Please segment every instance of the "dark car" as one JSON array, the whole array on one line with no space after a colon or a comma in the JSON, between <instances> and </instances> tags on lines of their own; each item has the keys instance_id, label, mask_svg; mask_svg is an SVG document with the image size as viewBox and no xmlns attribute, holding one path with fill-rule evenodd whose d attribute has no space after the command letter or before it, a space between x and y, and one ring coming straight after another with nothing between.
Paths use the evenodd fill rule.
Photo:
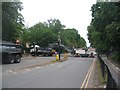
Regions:
<instances>
[{"instance_id":1,"label":"dark car","mask_svg":"<svg viewBox=\"0 0 120 90\"><path fill-rule=\"evenodd\" d=\"M94 54L92 52L89 56L90 58L94 58Z\"/></svg>"},{"instance_id":2,"label":"dark car","mask_svg":"<svg viewBox=\"0 0 120 90\"><path fill-rule=\"evenodd\" d=\"M54 49L50 48L38 48L37 51L36 55L37 54L38 57L39 55L46 56L51 56L55 53Z\"/></svg>"},{"instance_id":3,"label":"dark car","mask_svg":"<svg viewBox=\"0 0 120 90\"><path fill-rule=\"evenodd\" d=\"M11 63L9 64L15 63L19 63L21 61L22 53L22 47L19 45L12 43L4 41L3 40L1 44L0 42L0 53L2 56L2 63Z\"/></svg>"}]
</instances>

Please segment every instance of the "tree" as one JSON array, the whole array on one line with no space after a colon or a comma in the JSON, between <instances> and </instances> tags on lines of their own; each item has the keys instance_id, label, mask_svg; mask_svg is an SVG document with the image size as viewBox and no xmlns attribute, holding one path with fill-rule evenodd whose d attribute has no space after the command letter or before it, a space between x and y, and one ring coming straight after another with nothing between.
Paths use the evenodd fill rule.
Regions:
<instances>
[{"instance_id":1,"label":"tree","mask_svg":"<svg viewBox=\"0 0 120 90\"><path fill-rule=\"evenodd\" d=\"M62 42L60 42L66 46L73 47L85 47L86 45L86 43L84 39L79 35L77 30L75 29L64 29L65 25L62 25L60 21L57 19L52 19L48 20L48 22L41 23L41 22L38 23L27 30L26 34L23 35L25 39L24 40L30 39L29 40L25 42L33 43L31 42L36 42L38 44L42 47L45 47L52 43L58 43L58 34L60 37ZM29 37L29 38L26 37L30 36Z\"/></svg>"},{"instance_id":2,"label":"tree","mask_svg":"<svg viewBox=\"0 0 120 90\"><path fill-rule=\"evenodd\" d=\"M23 29L21 28L25 25L23 23L24 19L20 12L23 8L22 5L22 3L20 2L2 2L2 39L8 41L12 41L13 42L18 38L21 36L21 32Z\"/></svg>"},{"instance_id":3,"label":"tree","mask_svg":"<svg viewBox=\"0 0 120 90\"><path fill-rule=\"evenodd\" d=\"M61 34L62 43L67 46L72 47L79 47L77 48L82 47L86 47L86 41L79 35L77 30L75 29L66 29L62 31Z\"/></svg>"},{"instance_id":4,"label":"tree","mask_svg":"<svg viewBox=\"0 0 120 90\"><path fill-rule=\"evenodd\" d=\"M30 38L29 41L30 43L35 42L41 46L43 47L48 46L49 43L57 42L57 38L56 34L51 31L49 27L48 27L43 23L39 22L39 23L30 28L29 29L30 35L29 33Z\"/></svg>"},{"instance_id":5,"label":"tree","mask_svg":"<svg viewBox=\"0 0 120 90\"><path fill-rule=\"evenodd\" d=\"M97 2L97 3L93 5L91 9L92 13L92 20L90 26L88 26L88 38L91 44L91 46L92 46L96 47L99 52L106 53L107 55L114 52L116 53L115 57L118 57L118 53L120 53L120 44L118 43L120 39L120 27L119 29L120 21L120 2Z\"/></svg>"},{"instance_id":6,"label":"tree","mask_svg":"<svg viewBox=\"0 0 120 90\"><path fill-rule=\"evenodd\" d=\"M51 31L52 29L52 33L53 31L55 34L59 34L57 33L61 31L65 28L65 25L62 25L60 21L61 20L55 19L51 19L49 20L48 21L48 26ZM46 23L47 23L47 22L46 21Z\"/></svg>"}]
</instances>

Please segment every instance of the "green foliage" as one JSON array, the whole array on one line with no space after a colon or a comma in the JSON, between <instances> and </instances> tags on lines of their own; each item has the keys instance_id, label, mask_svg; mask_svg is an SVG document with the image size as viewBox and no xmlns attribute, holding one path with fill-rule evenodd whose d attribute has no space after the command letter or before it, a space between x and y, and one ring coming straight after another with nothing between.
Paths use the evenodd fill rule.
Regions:
<instances>
[{"instance_id":1,"label":"green foliage","mask_svg":"<svg viewBox=\"0 0 120 90\"><path fill-rule=\"evenodd\" d=\"M23 39L24 43L28 42L32 44L34 42L41 46L41 47L45 47L49 45L51 43L58 43L58 35L60 36L61 40L61 44L64 44L65 46L72 47L85 47L86 45L86 44L85 40L81 37L80 36L78 33L78 31L74 29L64 29L65 27L65 25L62 25L60 21L57 19L51 19L49 20L47 21L49 22L45 22L43 23L39 22L39 23L33 26L27 30L25 30L25 34L23 35Z\"/></svg>"},{"instance_id":2,"label":"green foliage","mask_svg":"<svg viewBox=\"0 0 120 90\"><path fill-rule=\"evenodd\" d=\"M8 41L14 41L21 36L22 32L21 34L22 28L24 26L23 23L23 18L20 12L23 8L21 4L23 3L20 2L2 2L2 39Z\"/></svg>"},{"instance_id":3,"label":"green foliage","mask_svg":"<svg viewBox=\"0 0 120 90\"><path fill-rule=\"evenodd\" d=\"M15 39L20 39L21 43L23 46L24 48L26 45L26 43L32 44L34 42L42 47L46 47L47 46L51 43L58 43L58 36L59 34L62 40L62 44L63 44L70 47L85 47L86 45L86 43L84 39L79 35L77 30L73 29L64 29L65 27L66 26L61 24L61 23L62 22L57 19L51 19L46 22L42 23L40 22L33 26L32 27L23 29L24 24L23 23L24 19L20 12L23 9L22 4L21 2L2 2L2 39L6 41L10 41L14 42L17 40Z\"/></svg>"},{"instance_id":4,"label":"green foliage","mask_svg":"<svg viewBox=\"0 0 120 90\"><path fill-rule=\"evenodd\" d=\"M108 54L106 55L111 54L115 52L119 53L120 51L120 43L119 45L120 39L120 3L118 2L97 2L97 3L93 5L91 9L92 13L92 20L90 26L88 26L88 38L91 44L91 46L96 47L99 52L105 53ZM118 57L117 55L116 53L116 57Z\"/></svg>"}]
</instances>

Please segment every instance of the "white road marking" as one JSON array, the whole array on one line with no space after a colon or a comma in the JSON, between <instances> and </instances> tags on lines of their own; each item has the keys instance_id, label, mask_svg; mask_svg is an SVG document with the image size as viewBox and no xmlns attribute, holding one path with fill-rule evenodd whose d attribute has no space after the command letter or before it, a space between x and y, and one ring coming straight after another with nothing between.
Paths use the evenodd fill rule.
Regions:
<instances>
[{"instance_id":1,"label":"white road marking","mask_svg":"<svg viewBox=\"0 0 120 90\"><path fill-rule=\"evenodd\" d=\"M87 87L89 80L89 79L91 75L90 73L92 73L92 71L95 59L94 59L88 71L82 84L80 88L82 88L79 90L83 90L81 89Z\"/></svg>"},{"instance_id":2,"label":"white road marking","mask_svg":"<svg viewBox=\"0 0 120 90\"><path fill-rule=\"evenodd\" d=\"M42 67L36 67L38 69Z\"/></svg>"},{"instance_id":3,"label":"white road marking","mask_svg":"<svg viewBox=\"0 0 120 90\"><path fill-rule=\"evenodd\" d=\"M24 69L27 71L32 71L29 69Z\"/></svg>"},{"instance_id":4,"label":"white road marking","mask_svg":"<svg viewBox=\"0 0 120 90\"><path fill-rule=\"evenodd\" d=\"M55 64L50 64L52 66Z\"/></svg>"},{"instance_id":5,"label":"white road marking","mask_svg":"<svg viewBox=\"0 0 120 90\"><path fill-rule=\"evenodd\" d=\"M10 70L6 71L6 72L14 74L16 74L18 73L12 70Z\"/></svg>"},{"instance_id":6,"label":"white road marking","mask_svg":"<svg viewBox=\"0 0 120 90\"><path fill-rule=\"evenodd\" d=\"M14 72L12 70L8 70L7 72Z\"/></svg>"}]
</instances>

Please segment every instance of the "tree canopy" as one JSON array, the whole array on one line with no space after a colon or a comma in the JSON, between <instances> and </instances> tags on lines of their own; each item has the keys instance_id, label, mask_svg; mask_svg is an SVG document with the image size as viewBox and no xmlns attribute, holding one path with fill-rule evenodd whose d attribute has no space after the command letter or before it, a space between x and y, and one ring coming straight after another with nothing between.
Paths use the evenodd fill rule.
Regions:
<instances>
[{"instance_id":1,"label":"tree canopy","mask_svg":"<svg viewBox=\"0 0 120 90\"><path fill-rule=\"evenodd\" d=\"M119 44L120 40L120 2L98 2L91 7L92 15L92 20L90 26L88 26L88 38L91 44L91 46L96 47L99 52L106 53L107 55L112 54L113 56L115 52L115 55L116 59L120 59L120 58L118 54L120 54L120 42Z\"/></svg>"},{"instance_id":2,"label":"tree canopy","mask_svg":"<svg viewBox=\"0 0 120 90\"><path fill-rule=\"evenodd\" d=\"M18 38L19 38L21 34L22 28L24 26L23 21L24 20L22 15L21 15L20 11L23 9L22 4L21 2L2 2L2 40L10 41L14 41Z\"/></svg>"},{"instance_id":3,"label":"tree canopy","mask_svg":"<svg viewBox=\"0 0 120 90\"><path fill-rule=\"evenodd\" d=\"M24 37L23 40L24 42L27 38L29 40L25 41L31 43L35 42L41 46L42 47L48 46L51 43L57 43L58 41L58 37L59 35L61 39L61 43L65 45L65 46L72 47L85 47L86 45L86 41L79 35L77 30L75 29L65 29L65 25L62 25L60 21L61 20L55 19L51 19L46 22L42 23L40 22L33 26L27 29L29 30L25 33L27 34L23 34L26 35L22 37Z\"/></svg>"},{"instance_id":4,"label":"tree canopy","mask_svg":"<svg viewBox=\"0 0 120 90\"><path fill-rule=\"evenodd\" d=\"M24 23L23 25L24 19L25 18L21 15L20 11L24 8L23 7L21 2L2 2L2 40L14 42L17 40L15 39L19 39L21 44L24 46L26 45L26 43L32 44L34 42L42 47L45 47L52 43L58 43L58 37L59 35L61 39L61 43L69 47L86 47L86 41L79 35L77 30L73 28L71 29L67 29L66 30L65 25L63 25L59 19L50 19L46 21L48 22L40 22L29 28L24 28Z\"/></svg>"}]
</instances>

